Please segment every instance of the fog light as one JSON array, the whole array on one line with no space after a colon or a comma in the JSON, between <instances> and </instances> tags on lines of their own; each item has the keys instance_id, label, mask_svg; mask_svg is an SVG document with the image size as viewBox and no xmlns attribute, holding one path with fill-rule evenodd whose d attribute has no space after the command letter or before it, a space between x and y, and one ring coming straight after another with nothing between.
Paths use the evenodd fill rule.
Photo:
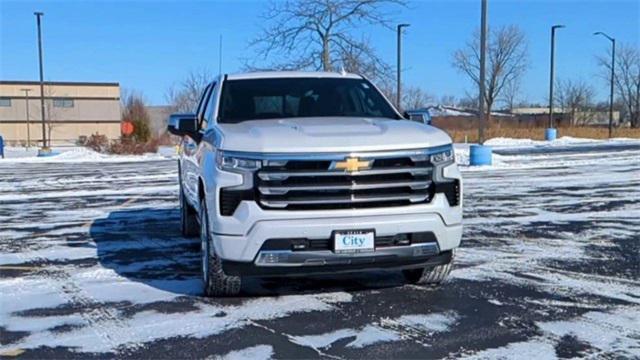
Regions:
<instances>
[{"instance_id":1,"label":"fog light","mask_svg":"<svg viewBox=\"0 0 640 360\"><path fill-rule=\"evenodd\" d=\"M280 252L264 252L262 253L261 253L258 259L258 263L263 264L270 264L285 263L288 261L289 257L288 253Z\"/></svg>"}]
</instances>

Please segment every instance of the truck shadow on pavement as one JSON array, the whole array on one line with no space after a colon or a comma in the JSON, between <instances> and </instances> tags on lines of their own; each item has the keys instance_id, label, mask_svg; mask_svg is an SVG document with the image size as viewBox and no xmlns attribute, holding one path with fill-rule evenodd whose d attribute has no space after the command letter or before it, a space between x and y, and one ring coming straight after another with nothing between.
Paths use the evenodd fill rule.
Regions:
<instances>
[{"instance_id":1,"label":"truck shadow on pavement","mask_svg":"<svg viewBox=\"0 0 640 360\"><path fill-rule=\"evenodd\" d=\"M200 246L198 238L190 239L183 238L180 232L179 215L178 209L165 209L143 208L114 211L105 218L95 220L90 227L90 235L96 245L99 264L104 267L113 270L119 275L131 281L142 283L161 290L184 295L202 295L202 287L200 267ZM243 278L241 296L274 296L290 294L317 293L339 291L359 291L400 286L404 285L402 275L391 272L369 272L369 273L289 278Z\"/></svg>"}]
</instances>

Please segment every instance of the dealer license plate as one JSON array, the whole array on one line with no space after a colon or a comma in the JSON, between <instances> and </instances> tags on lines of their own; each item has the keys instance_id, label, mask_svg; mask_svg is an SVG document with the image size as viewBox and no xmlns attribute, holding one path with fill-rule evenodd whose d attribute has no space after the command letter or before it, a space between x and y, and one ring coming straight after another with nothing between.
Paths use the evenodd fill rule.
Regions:
<instances>
[{"instance_id":1,"label":"dealer license plate","mask_svg":"<svg viewBox=\"0 0 640 360\"><path fill-rule=\"evenodd\" d=\"M334 234L334 251L337 253L352 253L369 252L374 251L374 240L375 238L374 231L368 230L353 230L349 231L336 231Z\"/></svg>"}]
</instances>

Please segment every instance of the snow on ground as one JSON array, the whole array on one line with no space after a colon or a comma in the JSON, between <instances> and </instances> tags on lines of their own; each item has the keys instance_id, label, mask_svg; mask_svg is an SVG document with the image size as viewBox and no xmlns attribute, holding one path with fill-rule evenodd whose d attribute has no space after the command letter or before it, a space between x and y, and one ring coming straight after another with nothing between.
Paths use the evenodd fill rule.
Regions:
<instances>
[{"instance_id":1,"label":"snow on ground","mask_svg":"<svg viewBox=\"0 0 640 360\"><path fill-rule=\"evenodd\" d=\"M574 157L581 157L585 155L579 151L585 146L592 148L604 148L623 151L628 147L632 147L640 145L640 139L620 138L616 138L605 140L578 138L564 136L552 141L526 139L506 138L493 138L485 141L484 145L492 147L493 151L493 162L492 167L503 168L529 166L525 164L532 164L539 167L545 167L553 165L559 165L557 154L559 152L574 153ZM465 166L469 165L469 149L472 144L464 143L455 143L454 148L457 162L461 165ZM592 156L599 156L600 152L593 152ZM539 162L543 159L548 159L552 162Z\"/></svg>"},{"instance_id":2,"label":"snow on ground","mask_svg":"<svg viewBox=\"0 0 640 360\"><path fill-rule=\"evenodd\" d=\"M0 159L0 163L24 163L28 162L39 163L67 163L90 162L122 162L139 161L162 160L169 156L175 155L175 151L171 152L171 148L164 147L156 154L150 153L142 155L111 155L99 153L85 147L75 146L66 146L64 147L54 147L52 150L54 155L43 157L37 157L38 150L35 146L28 149L21 147L5 147L5 159Z\"/></svg>"},{"instance_id":3,"label":"snow on ground","mask_svg":"<svg viewBox=\"0 0 640 360\"><path fill-rule=\"evenodd\" d=\"M202 298L197 241L181 238L178 227L176 165L174 160L129 162L128 157L103 157L80 150L53 164L45 160L0 162L0 355L23 352L30 357L127 357L166 358L219 356L223 358L422 358L467 357L475 358L640 357L640 143L623 140L584 143L565 139L563 145L502 144L493 166L474 168L463 166L465 202L465 232L449 282L435 289L405 284L397 272L298 279L254 279L243 285L243 297L212 299ZM456 145L457 155L466 148Z\"/></svg>"},{"instance_id":4,"label":"snow on ground","mask_svg":"<svg viewBox=\"0 0 640 360\"><path fill-rule=\"evenodd\" d=\"M233 351L221 357L222 360L244 360L248 359L255 360L267 360L272 358L273 354L273 350L272 346L268 345L259 345L244 349Z\"/></svg>"}]
</instances>

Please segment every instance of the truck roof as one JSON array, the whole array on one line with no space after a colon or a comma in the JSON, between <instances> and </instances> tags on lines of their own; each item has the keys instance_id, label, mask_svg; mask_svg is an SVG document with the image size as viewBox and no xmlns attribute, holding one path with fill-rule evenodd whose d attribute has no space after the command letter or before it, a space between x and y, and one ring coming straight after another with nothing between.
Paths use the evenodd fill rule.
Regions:
<instances>
[{"instance_id":1,"label":"truck roof","mask_svg":"<svg viewBox=\"0 0 640 360\"><path fill-rule=\"evenodd\" d=\"M266 72L255 72L232 74L227 75L228 80L262 79L273 78L338 78L361 79L363 78L359 75L350 73L322 72L287 71L270 71Z\"/></svg>"}]
</instances>

